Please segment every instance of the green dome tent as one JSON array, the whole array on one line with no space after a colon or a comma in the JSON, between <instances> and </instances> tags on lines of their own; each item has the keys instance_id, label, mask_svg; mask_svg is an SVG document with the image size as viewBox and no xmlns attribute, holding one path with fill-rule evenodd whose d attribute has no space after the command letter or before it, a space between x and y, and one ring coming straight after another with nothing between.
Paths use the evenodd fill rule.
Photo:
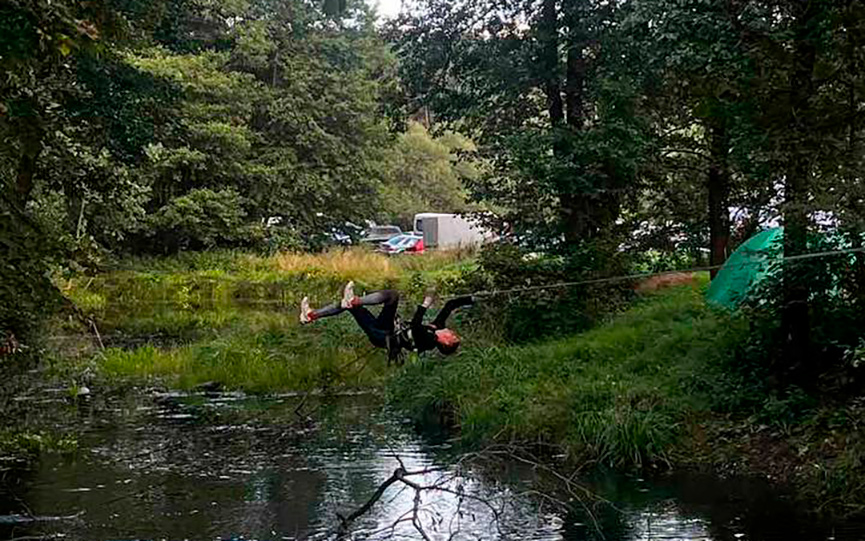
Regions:
<instances>
[{"instance_id":1,"label":"green dome tent","mask_svg":"<svg viewBox=\"0 0 865 541\"><path fill-rule=\"evenodd\" d=\"M782 253L781 248L783 241L783 228L773 228L753 236L744 243L730 256L711 283L706 295L707 299L710 303L734 309L744 300L749 291L765 277L771 260L780 257Z\"/></svg>"}]
</instances>

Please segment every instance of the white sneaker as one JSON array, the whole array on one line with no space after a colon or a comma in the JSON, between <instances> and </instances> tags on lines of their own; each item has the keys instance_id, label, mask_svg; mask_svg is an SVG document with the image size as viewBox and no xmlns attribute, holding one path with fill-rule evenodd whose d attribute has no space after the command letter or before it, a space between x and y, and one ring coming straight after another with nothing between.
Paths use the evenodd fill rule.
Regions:
<instances>
[{"instance_id":1,"label":"white sneaker","mask_svg":"<svg viewBox=\"0 0 865 541\"><path fill-rule=\"evenodd\" d=\"M341 302L341 307L345 309L349 309L353 307L353 301L355 297L353 289L354 285L354 281L349 281L346 285L344 291L343 298Z\"/></svg>"},{"instance_id":2,"label":"white sneaker","mask_svg":"<svg viewBox=\"0 0 865 541\"><path fill-rule=\"evenodd\" d=\"M300 311L300 315L299 319L301 324L308 324L311 320L309 316L310 310L309 302L309 298L305 296L301 302Z\"/></svg>"}]
</instances>

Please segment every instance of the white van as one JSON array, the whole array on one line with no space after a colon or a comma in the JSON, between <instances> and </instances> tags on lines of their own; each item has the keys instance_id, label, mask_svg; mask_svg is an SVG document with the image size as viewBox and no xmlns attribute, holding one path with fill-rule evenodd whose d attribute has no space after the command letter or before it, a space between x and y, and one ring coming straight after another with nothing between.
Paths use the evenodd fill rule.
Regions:
<instances>
[{"instance_id":1,"label":"white van","mask_svg":"<svg viewBox=\"0 0 865 541\"><path fill-rule=\"evenodd\" d=\"M414 233L423 237L424 247L436 249L451 249L481 244L491 239L491 235L479 225L456 214L434 213L421 213L414 216Z\"/></svg>"}]
</instances>

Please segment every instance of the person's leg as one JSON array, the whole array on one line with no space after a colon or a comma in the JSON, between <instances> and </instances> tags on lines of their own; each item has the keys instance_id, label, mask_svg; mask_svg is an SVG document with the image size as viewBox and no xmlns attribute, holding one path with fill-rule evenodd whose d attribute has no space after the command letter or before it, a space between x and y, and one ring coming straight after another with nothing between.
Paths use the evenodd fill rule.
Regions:
<instances>
[{"instance_id":1,"label":"person's leg","mask_svg":"<svg viewBox=\"0 0 865 541\"><path fill-rule=\"evenodd\" d=\"M364 332L372 344L377 347L386 347L387 332L379 327L375 316L368 310L360 305L349 310L359 326Z\"/></svg>"},{"instance_id":2,"label":"person's leg","mask_svg":"<svg viewBox=\"0 0 865 541\"><path fill-rule=\"evenodd\" d=\"M301 310L301 322L310 322L325 317L330 317L338 315L345 311L349 311L370 340L372 344L378 347L385 347L388 334L393 330L396 311L400 295L395 290L386 290L374 292L362 297L354 297L353 292L353 282L348 283L342 301L316 310L310 310L308 306L308 299L304 298ZM385 305L377 318L364 306Z\"/></svg>"},{"instance_id":3,"label":"person's leg","mask_svg":"<svg viewBox=\"0 0 865 541\"><path fill-rule=\"evenodd\" d=\"M338 315L347 310L341 307L340 303L334 303L315 310L310 311L309 314L310 320L314 320L326 317L330 317Z\"/></svg>"},{"instance_id":4,"label":"person's leg","mask_svg":"<svg viewBox=\"0 0 865 541\"><path fill-rule=\"evenodd\" d=\"M384 305L377 319L377 324L382 330L389 331L393 330L394 324L399 302L399 293L395 290L382 290L367 294L362 297L353 297L344 299L343 305L352 308L379 305Z\"/></svg>"},{"instance_id":5,"label":"person's leg","mask_svg":"<svg viewBox=\"0 0 865 541\"><path fill-rule=\"evenodd\" d=\"M385 305L386 308L392 305L398 304L399 298L399 293L394 290L383 290L379 291L375 291L361 297L354 297L351 302L352 307L362 306Z\"/></svg>"},{"instance_id":6,"label":"person's leg","mask_svg":"<svg viewBox=\"0 0 865 541\"><path fill-rule=\"evenodd\" d=\"M301 323L308 323L324 317L330 317L338 315L344 311L350 309L353 305L351 301L355 299L353 291L353 281L349 281L344 288L343 299L339 302L331 304L316 310L310 310L308 297L304 297L301 303L301 315L300 317Z\"/></svg>"},{"instance_id":7,"label":"person's leg","mask_svg":"<svg viewBox=\"0 0 865 541\"><path fill-rule=\"evenodd\" d=\"M379 327L388 332L393 332L399 303L399 293L394 290L384 290L376 293L383 307L377 319L377 323Z\"/></svg>"},{"instance_id":8,"label":"person's leg","mask_svg":"<svg viewBox=\"0 0 865 541\"><path fill-rule=\"evenodd\" d=\"M384 305L383 313L388 312L395 315L399 299L399 294L394 290L383 290L370 293L361 297L354 296L352 291L353 281L347 284L343 300L339 302L331 304L316 310L308 310L308 298L304 298L301 304L302 308L302 312L309 314L311 320L338 315L344 311L352 308L365 306Z\"/></svg>"},{"instance_id":9,"label":"person's leg","mask_svg":"<svg viewBox=\"0 0 865 541\"><path fill-rule=\"evenodd\" d=\"M347 304L351 306L351 310L356 319L375 345L382 347L386 346L387 336L393 332L396 314L399 302L399 293L394 290L382 290L359 297L348 299ZM374 318L370 326L368 318L372 316L364 306L384 305L378 317ZM363 323L355 312L363 309Z\"/></svg>"}]
</instances>

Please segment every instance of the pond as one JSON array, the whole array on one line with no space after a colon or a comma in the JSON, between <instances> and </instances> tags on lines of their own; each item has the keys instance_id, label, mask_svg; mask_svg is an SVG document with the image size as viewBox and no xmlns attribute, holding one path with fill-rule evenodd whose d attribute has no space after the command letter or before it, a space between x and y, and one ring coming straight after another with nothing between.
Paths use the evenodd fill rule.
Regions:
<instances>
[{"instance_id":1,"label":"pond","mask_svg":"<svg viewBox=\"0 0 865 541\"><path fill-rule=\"evenodd\" d=\"M461 455L448 439L418 430L371 395L350 395L324 401L311 399L298 408L301 398L290 395L260 398L228 393L185 394L151 390L74 401L61 392L26 397L28 411L54 425L64 425L78 434L78 449L73 455L46 455L32 467L6 470L0 483L0 539L130 540L135 539L223 539L266 540L373 539L518 539L523 540L642 539L725 540L772 539L862 539L865 529L855 524L822 524L808 519L783 497L756 480L725 480L699 475L662 476L652 479L601 473L577 479L571 489L549 482L556 479L525 462L499 456L494 460ZM409 473L389 486L371 509L343 528L341 518L359 509L400 466ZM554 502L570 501L569 511Z\"/></svg>"}]
</instances>

